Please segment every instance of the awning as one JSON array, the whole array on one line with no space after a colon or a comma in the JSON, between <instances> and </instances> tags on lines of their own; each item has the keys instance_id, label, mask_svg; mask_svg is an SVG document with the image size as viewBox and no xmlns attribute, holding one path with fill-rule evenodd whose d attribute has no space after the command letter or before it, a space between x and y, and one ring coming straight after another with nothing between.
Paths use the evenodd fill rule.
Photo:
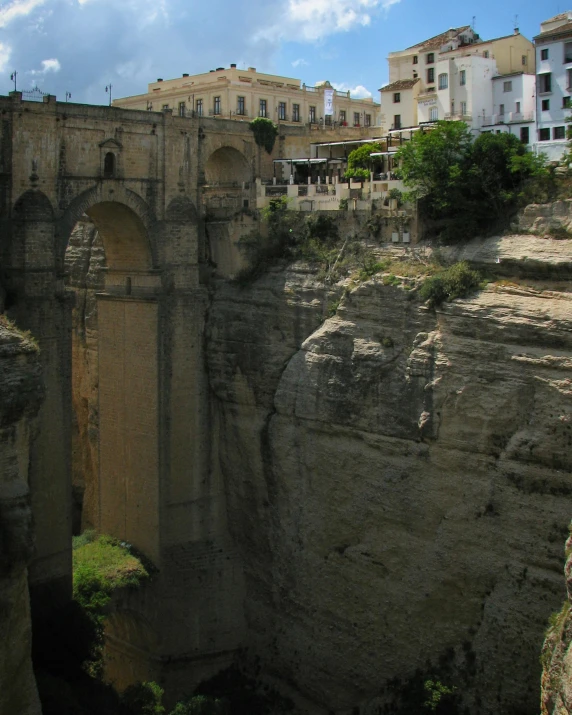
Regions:
<instances>
[{"instance_id":1,"label":"awning","mask_svg":"<svg viewBox=\"0 0 572 715\"><path fill-rule=\"evenodd\" d=\"M396 154L397 152L397 148L393 151L379 152L372 153L371 152L370 157L386 156L391 156Z\"/></svg>"},{"instance_id":2,"label":"awning","mask_svg":"<svg viewBox=\"0 0 572 715\"><path fill-rule=\"evenodd\" d=\"M294 159L275 159L273 163L296 163L305 164L324 163L329 160L326 158L298 158Z\"/></svg>"}]
</instances>

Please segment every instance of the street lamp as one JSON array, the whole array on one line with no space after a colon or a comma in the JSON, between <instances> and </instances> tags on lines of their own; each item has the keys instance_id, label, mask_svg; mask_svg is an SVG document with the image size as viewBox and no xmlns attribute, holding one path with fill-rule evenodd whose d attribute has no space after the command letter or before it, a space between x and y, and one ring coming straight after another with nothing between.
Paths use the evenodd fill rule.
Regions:
<instances>
[{"instance_id":1,"label":"street lamp","mask_svg":"<svg viewBox=\"0 0 572 715\"><path fill-rule=\"evenodd\" d=\"M111 83L105 87L106 94L107 93L109 93L109 106L111 106L112 102L112 85Z\"/></svg>"},{"instance_id":2,"label":"street lamp","mask_svg":"<svg viewBox=\"0 0 572 715\"><path fill-rule=\"evenodd\" d=\"M18 72L16 71L15 71L11 74L10 78L14 83L14 91L17 91L17 76Z\"/></svg>"},{"instance_id":3,"label":"street lamp","mask_svg":"<svg viewBox=\"0 0 572 715\"><path fill-rule=\"evenodd\" d=\"M65 100L67 104L68 100L72 98L71 92L67 91L65 93Z\"/></svg>"}]
</instances>

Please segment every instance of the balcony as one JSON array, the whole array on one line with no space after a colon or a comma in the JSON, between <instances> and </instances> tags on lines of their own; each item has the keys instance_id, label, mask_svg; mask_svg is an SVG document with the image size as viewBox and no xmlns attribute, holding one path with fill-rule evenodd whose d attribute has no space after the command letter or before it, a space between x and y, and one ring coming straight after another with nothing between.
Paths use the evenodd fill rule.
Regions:
<instances>
[{"instance_id":1,"label":"balcony","mask_svg":"<svg viewBox=\"0 0 572 715\"><path fill-rule=\"evenodd\" d=\"M500 113L489 115L479 117L479 126L492 126L500 124L517 123L529 122L534 121L534 111L528 112L511 112L500 114Z\"/></svg>"},{"instance_id":2,"label":"balcony","mask_svg":"<svg viewBox=\"0 0 572 715\"><path fill-rule=\"evenodd\" d=\"M472 122L472 114L454 113L447 113L444 115L444 119L450 121L457 121Z\"/></svg>"}]
</instances>

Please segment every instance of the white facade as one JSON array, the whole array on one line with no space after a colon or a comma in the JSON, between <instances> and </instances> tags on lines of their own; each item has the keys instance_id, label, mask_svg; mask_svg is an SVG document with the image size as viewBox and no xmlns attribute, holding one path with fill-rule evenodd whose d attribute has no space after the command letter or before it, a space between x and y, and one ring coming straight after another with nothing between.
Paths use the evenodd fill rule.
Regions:
<instances>
[{"instance_id":1,"label":"white facade","mask_svg":"<svg viewBox=\"0 0 572 715\"><path fill-rule=\"evenodd\" d=\"M541 34L536 37L537 93L536 101L537 123L536 151L546 154L549 160L556 161L560 160L566 149L566 119L571 115L570 106L572 91L572 12L564 13L541 24Z\"/></svg>"},{"instance_id":2,"label":"white facade","mask_svg":"<svg viewBox=\"0 0 572 715\"><path fill-rule=\"evenodd\" d=\"M420 94L418 106L418 119L420 124L437 119L463 120L476 132L482 124L483 117L492 115L493 105L492 78L497 74L496 60L473 54L465 56L453 56L441 55L435 66L435 91Z\"/></svg>"},{"instance_id":3,"label":"white facade","mask_svg":"<svg viewBox=\"0 0 572 715\"><path fill-rule=\"evenodd\" d=\"M486 116L481 125L481 132L492 131L497 133L506 132L513 134L522 142L533 147L536 142L535 107L536 76L528 74L518 73L519 74L501 75L493 78L493 112L491 116Z\"/></svg>"}]
</instances>

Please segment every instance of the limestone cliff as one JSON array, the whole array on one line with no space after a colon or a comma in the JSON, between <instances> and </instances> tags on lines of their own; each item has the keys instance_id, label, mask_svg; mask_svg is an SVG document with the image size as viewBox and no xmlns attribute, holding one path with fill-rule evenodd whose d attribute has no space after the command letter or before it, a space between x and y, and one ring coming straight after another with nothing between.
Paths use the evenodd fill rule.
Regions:
<instances>
[{"instance_id":1,"label":"limestone cliff","mask_svg":"<svg viewBox=\"0 0 572 715\"><path fill-rule=\"evenodd\" d=\"M72 479L74 495L74 532L79 533L80 529L93 527L93 502L97 499L98 471L98 437L99 427L97 391L98 387L97 318L96 291L103 289L104 281L105 255L102 241L93 224L87 219L78 223L71 234L66 254L65 262L69 287L75 291L75 304L72 316L72 396L74 420L72 434Z\"/></svg>"},{"instance_id":2,"label":"limestone cliff","mask_svg":"<svg viewBox=\"0 0 572 715\"><path fill-rule=\"evenodd\" d=\"M208 324L208 367L215 412L214 468L222 472L231 527L243 557L247 590L246 609L250 644L262 659L263 669L304 695L313 711L396 712L405 681L432 673L458 688L460 704L471 713L537 713L540 667L538 661L546 617L562 600L559 543L569 517L572 458L572 298L567 284L552 281L547 257L544 283L497 281L476 296L445 305L435 312L421 304L414 292L375 277L344 298L335 316L325 320L327 297L310 273L294 269L267 275L247 290L221 283L215 291ZM480 245L480 253L502 255L509 238ZM534 255L525 242L541 240L520 236L521 256ZM570 262L572 245L558 241L565 251Z\"/></svg>"},{"instance_id":3,"label":"limestone cliff","mask_svg":"<svg viewBox=\"0 0 572 715\"><path fill-rule=\"evenodd\" d=\"M572 711L572 615L571 611L572 603L572 536L569 537L566 543L566 560L564 572L567 595L561 610L551 616L550 623L543 646L541 660L543 667L541 683L541 715L569 715Z\"/></svg>"},{"instance_id":4,"label":"limestone cliff","mask_svg":"<svg viewBox=\"0 0 572 715\"><path fill-rule=\"evenodd\" d=\"M43 396L43 388L37 348L31 339L23 335L0 314L0 684L0 715L38 715L41 711L31 661L31 630L27 570L27 563L33 554L34 540L27 475L28 465L28 454L33 418L39 407Z\"/></svg>"}]
</instances>

